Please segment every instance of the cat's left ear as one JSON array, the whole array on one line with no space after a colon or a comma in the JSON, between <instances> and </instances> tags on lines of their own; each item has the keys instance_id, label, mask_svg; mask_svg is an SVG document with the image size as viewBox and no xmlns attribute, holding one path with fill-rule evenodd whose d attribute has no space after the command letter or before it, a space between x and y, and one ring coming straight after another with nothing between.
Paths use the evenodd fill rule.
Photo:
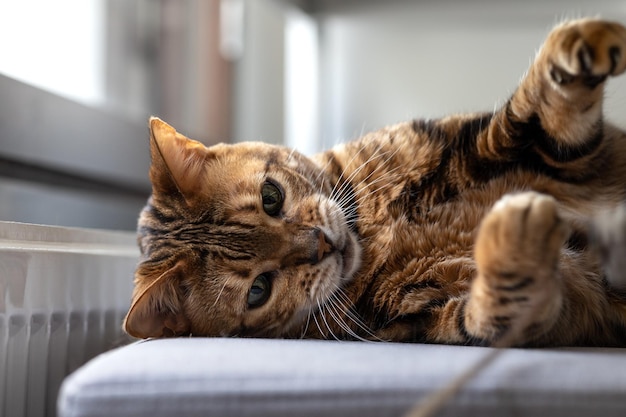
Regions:
<instances>
[{"instance_id":1,"label":"cat's left ear","mask_svg":"<svg viewBox=\"0 0 626 417\"><path fill-rule=\"evenodd\" d=\"M131 306L125 318L123 325L124 330L131 336L139 338L154 338L178 336L188 334L191 330L189 321L184 314L182 302L183 298L181 284L186 270L184 260L179 262L155 278L150 279L149 274L144 275L139 268L137 272L136 283L133 294Z\"/></svg>"},{"instance_id":2,"label":"cat's left ear","mask_svg":"<svg viewBox=\"0 0 626 417\"><path fill-rule=\"evenodd\" d=\"M200 142L190 139L179 133L170 125L155 117L151 117L149 122L150 134L150 144L152 164L150 170L150 176L153 187L153 191L155 195L179 196L183 197L187 204L192 205L198 194L198 190L202 182L201 179L205 169L206 161L212 157L212 152Z\"/></svg>"}]
</instances>

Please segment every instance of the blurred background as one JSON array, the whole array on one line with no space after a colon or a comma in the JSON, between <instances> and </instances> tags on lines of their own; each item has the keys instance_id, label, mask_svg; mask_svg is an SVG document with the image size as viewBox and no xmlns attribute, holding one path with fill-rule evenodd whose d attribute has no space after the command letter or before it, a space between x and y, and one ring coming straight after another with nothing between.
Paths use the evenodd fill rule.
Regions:
<instances>
[{"instance_id":1,"label":"blurred background","mask_svg":"<svg viewBox=\"0 0 626 417\"><path fill-rule=\"evenodd\" d=\"M391 123L418 117L434 118L452 112L493 110L510 96L551 26L563 19L582 16L599 16L626 23L626 3L622 0L515 0L165 0L0 0L0 155L0 220L126 230L134 229L138 212L150 192L147 173L149 164L147 118L157 114L181 132L208 145L218 142L259 140L291 146L309 154ZM606 107L609 119L626 128L626 77L610 81Z\"/></svg>"}]
</instances>

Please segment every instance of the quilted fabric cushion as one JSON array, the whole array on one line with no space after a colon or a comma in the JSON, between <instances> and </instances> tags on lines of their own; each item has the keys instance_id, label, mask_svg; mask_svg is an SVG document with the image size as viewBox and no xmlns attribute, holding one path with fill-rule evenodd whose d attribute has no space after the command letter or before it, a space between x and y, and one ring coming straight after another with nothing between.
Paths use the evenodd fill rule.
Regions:
<instances>
[{"instance_id":1,"label":"quilted fabric cushion","mask_svg":"<svg viewBox=\"0 0 626 417\"><path fill-rule=\"evenodd\" d=\"M60 417L151 416L401 416L432 393L442 389L493 351L487 348L433 345L293 340L226 339L178 339L149 340L113 350L94 359L66 379L59 396L58 409ZM626 349L590 349L538 350L506 349L483 370L470 379L437 413L443 416L626 416Z\"/></svg>"}]
</instances>

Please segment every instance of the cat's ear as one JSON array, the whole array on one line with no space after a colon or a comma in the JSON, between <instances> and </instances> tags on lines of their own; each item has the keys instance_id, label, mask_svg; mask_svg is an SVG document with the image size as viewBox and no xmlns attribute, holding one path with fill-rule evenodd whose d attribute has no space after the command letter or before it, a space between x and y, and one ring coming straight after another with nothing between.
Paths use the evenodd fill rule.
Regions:
<instances>
[{"instance_id":1,"label":"cat's ear","mask_svg":"<svg viewBox=\"0 0 626 417\"><path fill-rule=\"evenodd\" d=\"M150 134L151 163L150 174L154 194L172 196L181 195L188 204L192 204L197 191L201 183L201 177L204 172L206 159L211 158L211 153L202 143L190 139L179 133L172 127L156 117L151 117L149 122Z\"/></svg>"},{"instance_id":2,"label":"cat's ear","mask_svg":"<svg viewBox=\"0 0 626 417\"><path fill-rule=\"evenodd\" d=\"M184 314L181 301L183 297L181 283L185 273L185 264L181 261L151 281L145 276L137 278L131 305L123 324L124 330L133 337L142 338L149 338L168 337L189 334L190 330L190 323Z\"/></svg>"}]
</instances>

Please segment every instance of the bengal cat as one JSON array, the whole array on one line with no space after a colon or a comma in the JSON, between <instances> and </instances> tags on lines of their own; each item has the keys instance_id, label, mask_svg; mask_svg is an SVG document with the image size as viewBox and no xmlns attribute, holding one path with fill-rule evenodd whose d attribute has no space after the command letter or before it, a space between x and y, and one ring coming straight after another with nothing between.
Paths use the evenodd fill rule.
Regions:
<instances>
[{"instance_id":1,"label":"bengal cat","mask_svg":"<svg viewBox=\"0 0 626 417\"><path fill-rule=\"evenodd\" d=\"M577 345L626 346L626 291L619 284L621 268L605 269L625 258L626 220L618 214L626 195L626 134L603 119L603 96L606 78L626 71L626 28L617 23L585 19L562 23L551 32L513 96L494 113L456 115L437 120L415 120L388 127L309 158L287 148L260 143L219 144L210 148L188 138L157 118L150 119L153 194L139 218L138 239L142 255L136 271L132 304L124 324L127 333L140 338L188 335L218 336L357 339L455 344L494 345L507 336L507 344L519 346L552 346Z\"/></svg>"}]
</instances>

